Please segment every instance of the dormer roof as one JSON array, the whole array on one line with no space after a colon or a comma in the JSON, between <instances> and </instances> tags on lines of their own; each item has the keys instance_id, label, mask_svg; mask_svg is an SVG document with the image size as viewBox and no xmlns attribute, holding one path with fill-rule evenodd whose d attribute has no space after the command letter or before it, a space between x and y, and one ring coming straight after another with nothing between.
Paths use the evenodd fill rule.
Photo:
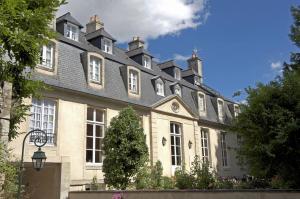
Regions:
<instances>
[{"instance_id":1,"label":"dormer roof","mask_svg":"<svg viewBox=\"0 0 300 199\"><path fill-rule=\"evenodd\" d=\"M83 28L83 25L82 25L72 16L70 12L67 13L61 16L56 19L56 23L64 22L66 21L78 26L80 29Z\"/></svg>"},{"instance_id":2,"label":"dormer roof","mask_svg":"<svg viewBox=\"0 0 300 199\"><path fill-rule=\"evenodd\" d=\"M126 52L127 56L132 57L137 55L144 54L150 56L152 59L153 57L148 51L143 48L145 47L140 47L133 50L129 51Z\"/></svg>"},{"instance_id":3,"label":"dormer roof","mask_svg":"<svg viewBox=\"0 0 300 199\"><path fill-rule=\"evenodd\" d=\"M93 32L86 34L85 36L87 40L91 40L92 39L100 36L105 37L113 41L114 42L117 40L115 39L103 28L102 28L100 29L99 29Z\"/></svg>"},{"instance_id":4,"label":"dormer roof","mask_svg":"<svg viewBox=\"0 0 300 199\"><path fill-rule=\"evenodd\" d=\"M161 68L159 69L164 69L172 67L180 68L178 69L182 70L180 66L176 64L174 60L170 60L162 63L160 63L157 65Z\"/></svg>"},{"instance_id":5,"label":"dormer roof","mask_svg":"<svg viewBox=\"0 0 300 199\"><path fill-rule=\"evenodd\" d=\"M199 76L195 71L191 69L186 69L188 70L183 70L181 74L183 76L181 77L195 76Z\"/></svg>"}]
</instances>

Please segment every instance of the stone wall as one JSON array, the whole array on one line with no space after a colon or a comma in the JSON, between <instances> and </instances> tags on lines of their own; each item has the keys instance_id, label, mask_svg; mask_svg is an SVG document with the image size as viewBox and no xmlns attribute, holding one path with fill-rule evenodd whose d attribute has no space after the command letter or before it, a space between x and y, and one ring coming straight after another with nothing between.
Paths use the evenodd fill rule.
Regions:
<instances>
[{"instance_id":1,"label":"stone wall","mask_svg":"<svg viewBox=\"0 0 300 199\"><path fill-rule=\"evenodd\" d=\"M153 199L151 198L160 199L186 199L184 198L191 199L300 199L300 190L210 190L203 191L195 190L174 190L170 191L125 191L122 193L111 191L101 191L79 192L69 192L69 199L114 199L121 195L123 199Z\"/></svg>"}]
</instances>

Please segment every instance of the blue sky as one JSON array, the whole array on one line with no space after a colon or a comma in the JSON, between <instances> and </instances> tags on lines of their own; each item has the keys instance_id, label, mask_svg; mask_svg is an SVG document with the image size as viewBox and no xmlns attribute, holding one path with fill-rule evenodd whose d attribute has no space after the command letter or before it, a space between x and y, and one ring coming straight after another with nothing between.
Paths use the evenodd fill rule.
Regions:
<instances>
[{"instance_id":1,"label":"blue sky","mask_svg":"<svg viewBox=\"0 0 300 199\"><path fill-rule=\"evenodd\" d=\"M299 0L217 0L128 0L124 1L108 0L85 0L84 4L79 0L69 0L69 4L60 8L57 16L69 12L84 25L91 15L97 14L104 23L105 28L117 39L121 47L127 47L127 43L134 36L140 36L147 41L148 50L158 59L162 61L176 58L178 64L185 68L187 63L183 60L190 56L195 47L203 61L204 82L211 87L221 92L225 96L231 99L232 93L250 86L254 86L258 82L266 83L280 73L281 66L284 61L289 61L289 53L298 50L291 42L288 36L290 27L293 22L290 11L291 6L300 4Z\"/></svg>"},{"instance_id":2,"label":"blue sky","mask_svg":"<svg viewBox=\"0 0 300 199\"><path fill-rule=\"evenodd\" d=\"M209 8L210 15L205 24L195 29L189 29L183 30L179 36L166 36L153 40L149 41L149 50L158 56L162 60L173 57L174 52L186 56L191 54L192 49L197 48L203 61L204 82L208 85L218 90L226 97L231 97L235 91L251 86L255 86L256 82L267 82L274 78L279 72L276 64L288 61L290 52L297 50L290 41L288 35L290 26L293 22L290 11L291 5L299 5L300 2L295 0L257 0L245 1L228 0L224 1L210 1ZM176 61L183 66L186 65L185 61Z\"/></svg>"}]
</instances>

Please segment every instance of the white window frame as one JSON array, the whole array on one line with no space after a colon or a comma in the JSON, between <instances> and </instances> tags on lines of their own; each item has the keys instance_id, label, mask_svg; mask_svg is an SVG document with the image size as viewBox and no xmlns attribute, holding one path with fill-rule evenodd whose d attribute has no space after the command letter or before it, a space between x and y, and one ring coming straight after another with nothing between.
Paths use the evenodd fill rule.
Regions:
<instances>
[{"instance_id":1,"label":"white window frame","mask_svg":"<svg viewBox=\"0 0 300 199\"><path fill-rule=\"evenodd\" d=\"M181 80L181 72L179 68L174 68L174 78L178 80Z\"/></svg>"},{"instance_id":2,"label":"white window frame","mask_svg":"<svg viewBox=\"0 0 300 199\"><path fill-rule=\"evenodd\" d=\"M143 64L145 68L151 69L151 58L148 56L144 56L144 64Z\"/></svg>"},{"instance_id":3,"label":"white window frame","mask_svg":"<svg viewBox=\"0 0 300 199\"><path fill-rule=\"evenodd\" d=\"M49 69L53 69L54 63L53 65L54 61L54 47L55 45L53 43L49 42L49 44L45 45L44 44L41 48L40 57L40 65L44 67L45 68ZM50 58L47 58L48 54L49 52L50 54Z\"/></svg>"},{"instance_id":4,"label":"white window frame","mask_svg":"<svg viewBox=\"0 0 300 199\"><path fill-rule=\"evenodd\" d=\"M218 98L217 100L217 104L218 114L219 120L223 121L225 116L224 109L224 101L222 99Z\"/></svg>"},{"instance_id":5,"label":"white window frame","mask_svg":"<svg viewBox=\"0 0 300 199\"><path fill-rule=\"evenodd\" d=\"M139 93L139 73L138 71L133 69L129 69L128 76L129 74L128 79L128 88L130 93L137 94Z\"/></svg>"},{"instance_id":6,"label":"white window frame","mask_svg":"<svg viewBox=\"0 0 300 199\"><path fill-rule=\"evenodd\" d=\"M181 168L183 164L182 151L182 142L181 138L182 132L182 125L178 123L174 122L170 122L170 137L171 143L170 141L171 151L171 157L172 173L175 172L176 168ZM179 143L177 146L176 142L176 138L179 139ZM178 163L177 157L179 157L180 161L180 163ZM180 132L176 132L176 126L178 127L178 131ZM174 154L172 154L172 149L173 147ZM177 148L179 148L180 152L177 151ZM173 156L174 158L174 165L173 162Z\"/></svg>"},{"instance_id":7,"label":"white window frame","mask_svg":"<svg viewBox=\"0 0 300 199\"><path fill-rule=\"evenodd\" d=\"M51 145L50 146L55 144L55 138L56 118L56 102L55 100L47 99L43 99L39 100L34 98L32 100L31 112L30 123L29 128L30 126L30 130L37 129L44 130L47 135L47 145ZM33 143L35 139L38 135L42 135L38 132L37 133L33 133L31 134L29 139L29 143ZM37 141L37 143L42 143L42 140L41 142ZM49 105L53 103L53 106ZM51 126L52 124L52 128L48 128ZM48 102L46 107L46 102Z\"/></svg>"},{"instance_id":8,"label":"white window frame","mask_svg":"<svg viewBox=\"0 0 300 199\"><path fill-rule=\"evenodd\" d=\"M103 47L104 47L103 51L107 53L112 54L112 48L113 44L112 46L112 41L106 38L103 38L102 42L103 40Z\"/></svg>"},{"instance_id":9,"label":"white window frame","mask_svg":"<svg viewBox=\"0 0 300 199\"><path fill-rule=\"evenodd\" d=\"M160 80L158 80L156 84L156 87L157 95L164 96L164 83Z\"/></svg>"},{"instance_id":10,"label":"white window frame","mask_svg":"<svg viewBox=\"0 0 300 199\"><path fill-rule=\"evenodd\" d=\"M66 26L66 34L65 36L70 39L76 41L78 41L79 35L79 27L70 23L67 23Z\"/></svg>"},{"instance_id":11,"label":"white window frame","mask_svg":"<svg viewBox=\"0 0 300 199\"><path fill-rule=\"evenodd\" d=\"M221 150L222 166L224 168L228 168L229 166L229 160L228 155L227 144L226 137L227 133L225 132L221 132L220 134Z\"/></svg>"},{"instance_id":12,"label":"white window frame","mask_svg":"<svg viewBox=\"0 0 300 199\"><path fill-rule=\"evenodd\" d=\"M210 165L210 143L209 134L209 130L204 128L201 128L200 134L201 146L201 152L202 162L204 163L206 160Z\"/></svg>"},{"instance_id":13,"label":"white window frame","mask_svg":"<svg viewBox=\"0 0 300 199\"><path fill-rule=\"evenodd\" d=\"M100 145L100 149L96 149L96 139L102 139L102 143L103 143L103 139L105 135L105 111L101 109L97 109L92 107L88 107L87 110L87 115L88 113L88 109L92 109L93 111L93 120L88 120L88 117L86 120L87 124L86 122L86 143L88 138L92 138L93 140L93 145L92 149L89 149L88 149L86 144L85 150L85 159L86 165L92 165L101 166L103 163L104 157L103 148L102 150ZM97 111L102 112L103 115L102 116L103 121L102 122L96 121L96 113ZM92 136L88 136L87 131L87 125L92 125L93 127L93 134ZM96 151L99 151L97 152L102 153L102 162L96 162ZM102 136L97 137L96 134L96 127L99 126L102 128ZM91 151L92 150L92 162L87 162L87 151Z\"/></svg>"},{"instance_id":14,"label":"white window frame","mask_svg":"<svg viewBox=\"0 0 300 199\"><path fill-rule=\"evenodd\" d=\"M235 104L234 105L234 117L237 117L238 116L240 112L240 108L239 105Z\"/></svg>"},{"instance_id":15,"label":"white window frame","mask_svg":"<svg viewBox=\"0 0 300 199\"><path fill-rule=\"evenodd\" d=\"M200 92L198 92L198 105L200 116L202 116L206 114L206 95L204 93Z\"/></svg>"},{"instance_id":16,"label":"white window frame","mask_svg":"<svg viewBox=\"0 0 300 199\"><path fill-rule=\"evenodd\" d=\"M182 91L180 86L179 85L175 85L174 88L174 94L175 94L181 97L182 95ZM177 93L177 91L178 91L178 92Z\"/></svg>"},{"instance_id":17,"label":"white window frame","mask_svg":"<svg viewBox=\"0 0 300 199\"><path fill-rule=\"evenodd\" d=\"M101 58L94 56L90 55L89 64L89 80L93 82L100 83L101 85L102 75L102 69L103 65L102 67L103 60ZM97 69L98 71L98 80L97 77ZM98 65L97 63L98 60Z\"/></svg>"}]
</instances>

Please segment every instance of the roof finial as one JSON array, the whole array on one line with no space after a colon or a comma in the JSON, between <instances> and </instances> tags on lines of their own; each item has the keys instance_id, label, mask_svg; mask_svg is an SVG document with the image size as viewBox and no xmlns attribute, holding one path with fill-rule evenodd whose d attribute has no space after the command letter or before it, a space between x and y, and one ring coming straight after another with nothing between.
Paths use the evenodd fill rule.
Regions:
<instances>
[{"instance_id":1,"label":"roof finial","mask_svg":"<svg viewBox=\"0 0 300 199\"><path fill-rule=\"evenodd\" d=\"M192 55L192 59L193 58L199 57L197 55L198 51L197 48L194 48Z\"/></svg>"}]
</instances>

